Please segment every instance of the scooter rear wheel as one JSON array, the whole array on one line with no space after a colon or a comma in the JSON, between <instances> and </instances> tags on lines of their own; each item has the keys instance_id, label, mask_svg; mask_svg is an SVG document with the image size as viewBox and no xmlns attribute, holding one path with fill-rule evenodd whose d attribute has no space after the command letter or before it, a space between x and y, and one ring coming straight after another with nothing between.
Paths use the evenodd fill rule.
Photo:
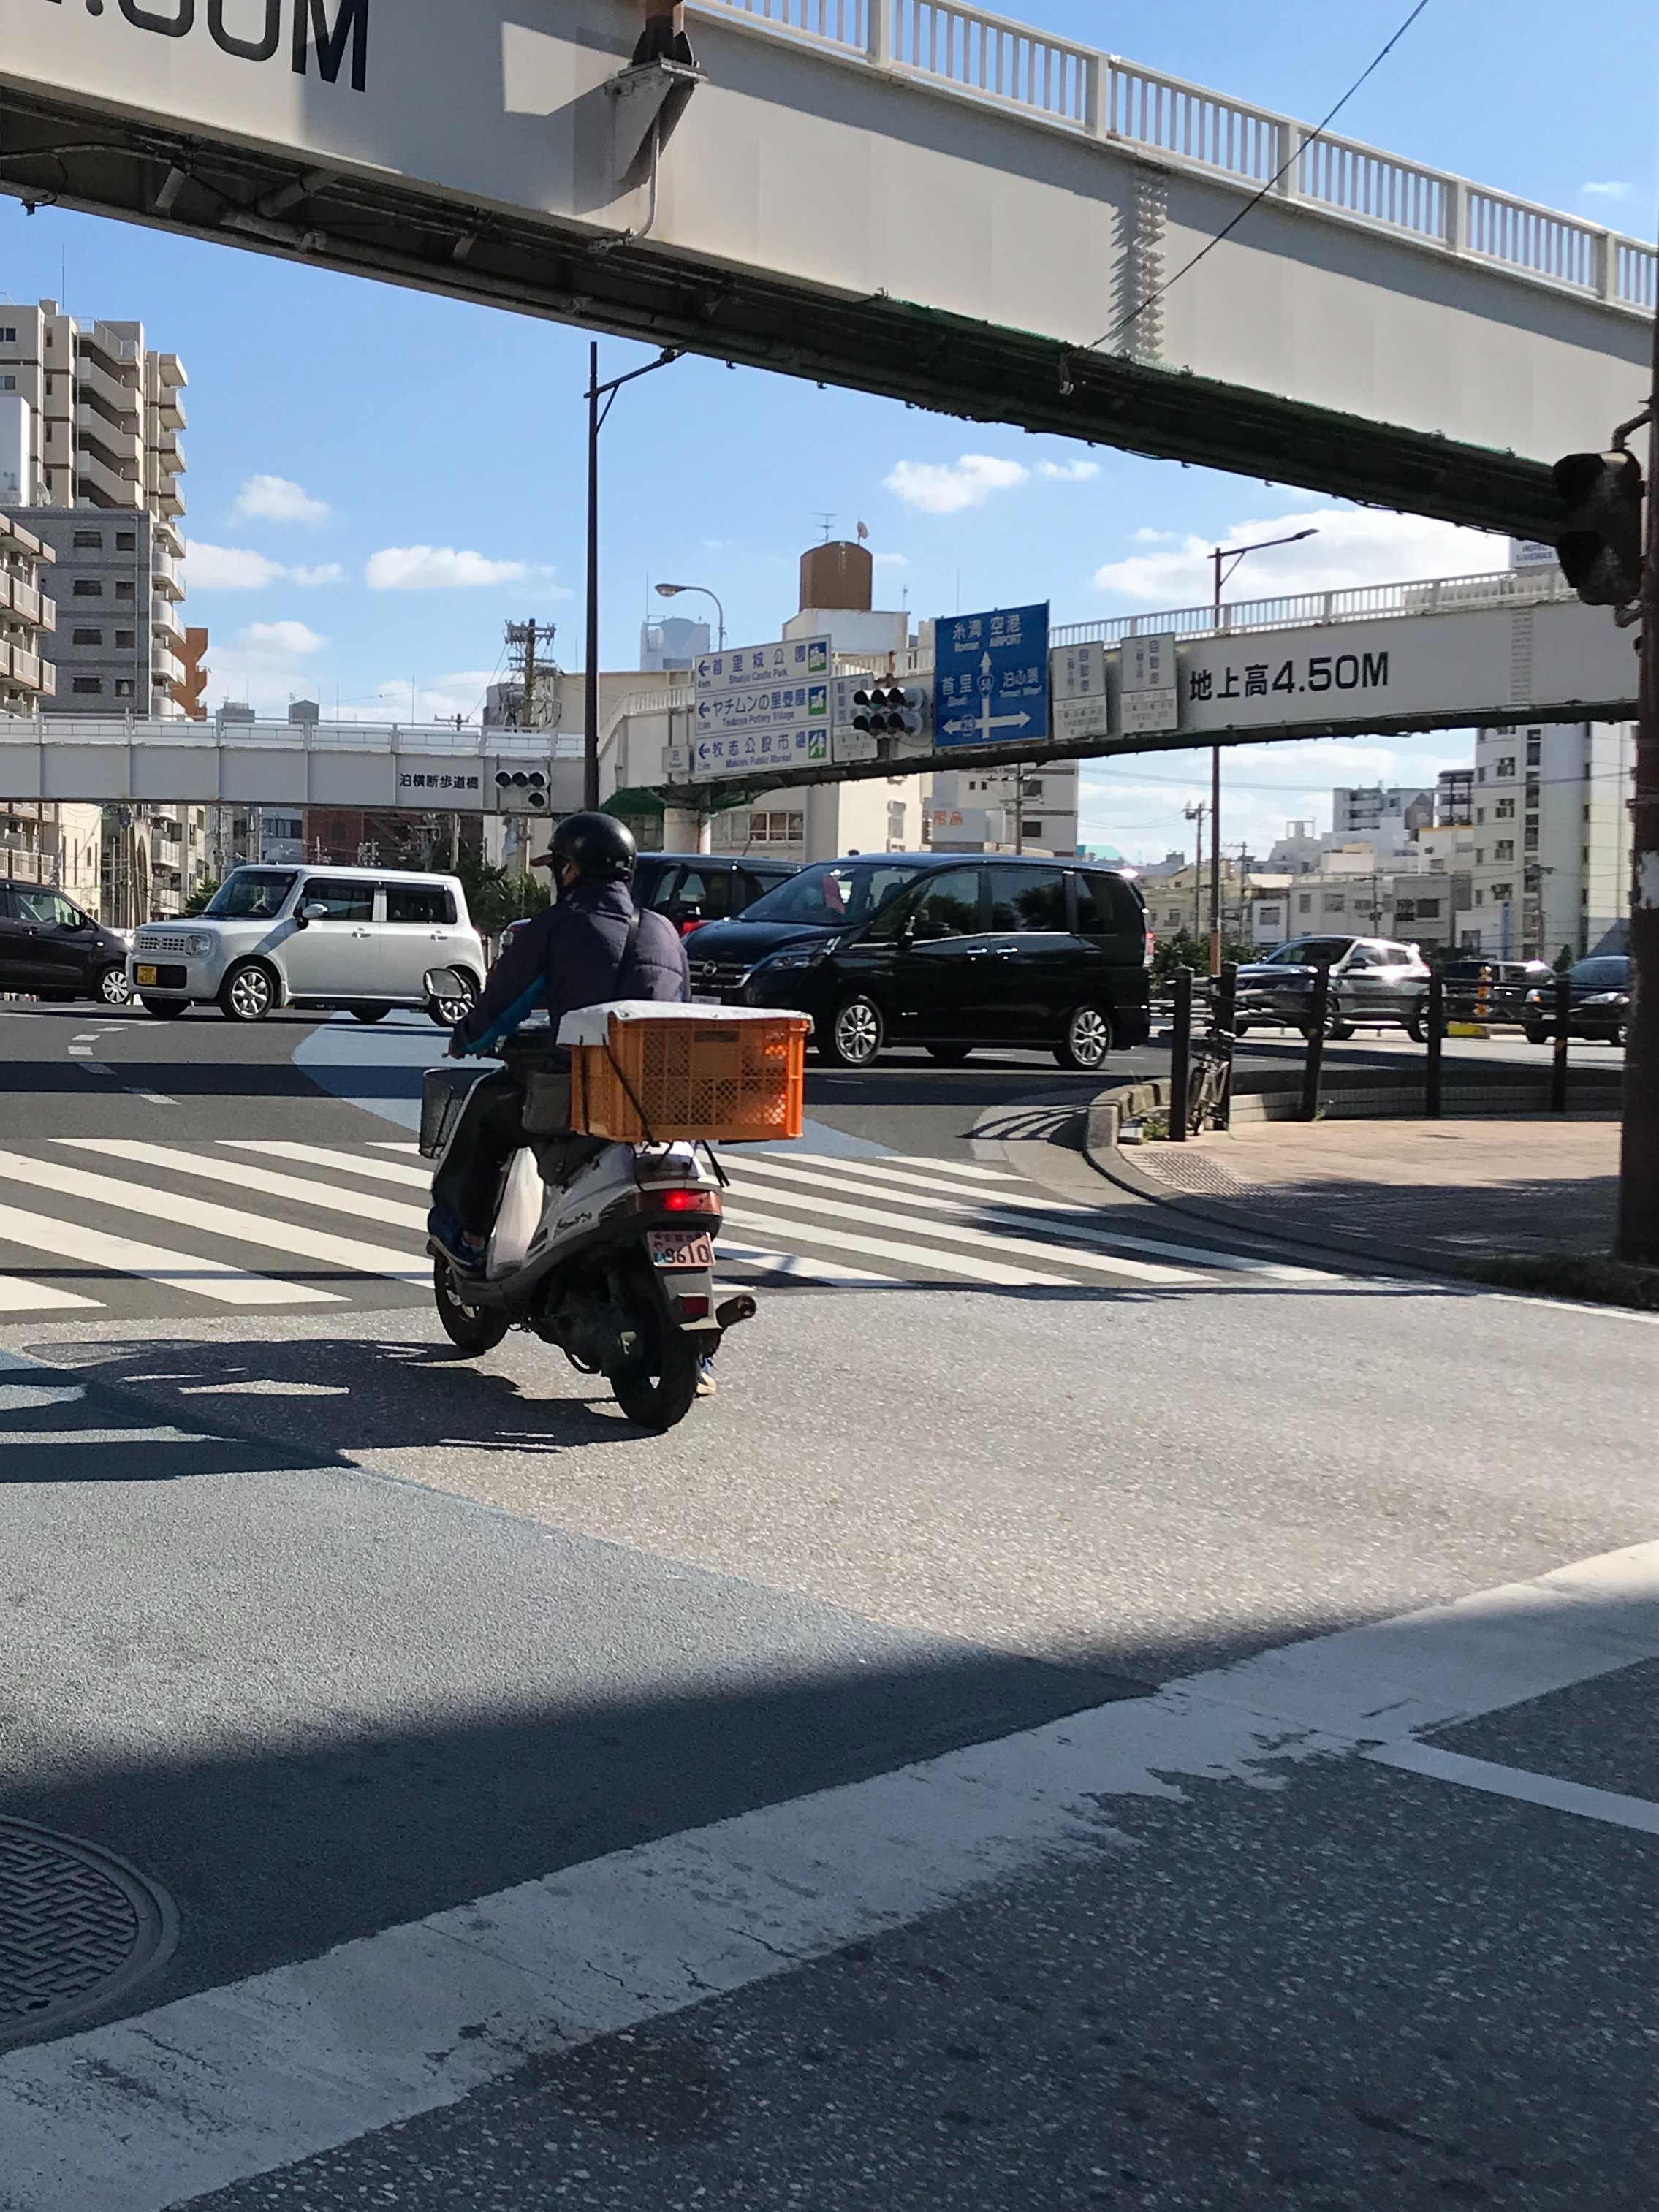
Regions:
<instances>
[{"instance_id":1,"label":"scooter rear wheel","mask_svg":"<svg viewBox=\"0 0 1659 2212\"><path fill-rule=\"evenodd\" d=\"M662 1431L683 1419L695 1401L699 1370L697 1340L678 1330L672 1332L665 1346L645 1362L617 1372L611 1378L612 1390L620 1409L629 1420L642 1427Z\"/></svg>"},{"instance_id":2,"label":"scooter rear wheel","mask_svg":"<svg viewBox=\"0 0 1659 2212\"><path fill-rule=\"evenodd\" d=\"M448 1261L436 1258L434 1267L434 1298L441 1323L453 1343L468 1356L479 1356L497 1346L504 1338L512 1324L507 1314L497 1310L467 1304L458 1292Z\"/></svg>"}]
</instances>

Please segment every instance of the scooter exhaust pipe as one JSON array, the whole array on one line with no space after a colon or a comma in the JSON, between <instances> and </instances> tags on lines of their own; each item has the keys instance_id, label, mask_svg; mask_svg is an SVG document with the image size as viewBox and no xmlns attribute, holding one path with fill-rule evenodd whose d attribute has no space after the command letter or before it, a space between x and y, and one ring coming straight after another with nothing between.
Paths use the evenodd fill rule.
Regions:
<instances>
[{"instance_id":1,"label":"scooter exhaust pipe","mask_svg":"<svg viewBox=\"0 0 1659 2212\"><path fill-rule=\"evenodd\" d=\"M758 1310L755 1297L743 1293L724 1301L715 1310L715 1321L723 1331L753 1317Z\"/></svg>"}]
</instances>

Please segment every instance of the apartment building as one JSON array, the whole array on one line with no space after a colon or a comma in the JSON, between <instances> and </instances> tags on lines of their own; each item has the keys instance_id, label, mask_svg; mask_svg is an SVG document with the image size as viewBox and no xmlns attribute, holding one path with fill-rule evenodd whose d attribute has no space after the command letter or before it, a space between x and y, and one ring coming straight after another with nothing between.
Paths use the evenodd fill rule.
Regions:
<instances>
[{"instance_id":1,"label":"apartment building","mask_svg":"<svg viewBox=\"0 0 1659 2212\"><path fill-rule=\"evenodd\" d=\"M44 586L56 557L52 548L26 526L0 511L0 715L34 715L52 697L57 672L47 655L56 623L56 604Z\"/></svg>"},{"instance_id":2,"label":"apartment building","mask_svg":"<svg viewBox=\"0 0 1659 2212\"><path fill-rule=\"evenodd\" d=\"M1360 838L1376 830L1385 822L1398 817L1409 835L1435 821L1435 793L1424 788L1387 787L1337 787L1333 790L1333 834L1340 839Z\"/></svg>"},{"instance_id":3,"label":"apartment building","mask_svg":"<svg viewBox=\"0 0 1659 2212\"><path fill-rule=\"evenodd\" d=\"M1459 942L1465 949L1498 957L1556 957L1564 945L1574 957L1623 948L1626 936L1632 832L1629 805L1634 771L1634 726L1585 723L1478 731L1473 796L1474 847L1469 902L1459 916Z\"/></svg>"},{"instance_id":4,"label":"apartment building","mask_svg":"<svg viewBox=\"0 0 1659 2212\"><path fill-rule=\"evenodd\" d=\"M179 443L185 371L176 355L148 347L141 322L78 321L47 299L34 307L0 307L0 478L11 494L0 502L15 520L52 548L58 558L58 631L52 653L59 671L56 691L42 701L45 712L173 717L184 712L188 675L180 617L184 453Z\"/></svg>"}]
</instances>

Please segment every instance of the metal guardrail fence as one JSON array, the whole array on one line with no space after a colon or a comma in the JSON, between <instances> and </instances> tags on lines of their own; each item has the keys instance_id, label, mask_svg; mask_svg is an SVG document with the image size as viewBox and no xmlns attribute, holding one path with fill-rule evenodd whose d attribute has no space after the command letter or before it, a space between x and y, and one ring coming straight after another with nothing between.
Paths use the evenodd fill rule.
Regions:
<instances>
[{"instance_id":1,"label":"metal guardrail fence","mask_svg":"<svg viewBox=\"0 0 1659 2212\"><path fill-rule=\"evenodd\" d=\"M1111 644L1135 636L1170 634L1183 637L1513 606L1518 607L1575 601L1576 595L1557 568L1541 567L1485 574L1367 586L1229 603L1218 612L1212 605L1057 626L1050 629L1051 644L1063 646L1096 641Z\"/></svg>"},{"instance_id":2,"label":"metal guardrail fence","mask_svg":"<svg viewBox=\"0 0 1659 2212\"><path fill-rule=\"evenodd\" d=\"M1511 275L1646 313L1654 309L1659 252L1646 243L1341 137L1311 137L1311 126L1046 33L960 0L692 0L693 11L810 41L845 58L908 71L943 90L997 104L1093 138L1119 141L1254 190L1276 179L1275 197L1504 270Z\"/></svg>"}]
</instances>

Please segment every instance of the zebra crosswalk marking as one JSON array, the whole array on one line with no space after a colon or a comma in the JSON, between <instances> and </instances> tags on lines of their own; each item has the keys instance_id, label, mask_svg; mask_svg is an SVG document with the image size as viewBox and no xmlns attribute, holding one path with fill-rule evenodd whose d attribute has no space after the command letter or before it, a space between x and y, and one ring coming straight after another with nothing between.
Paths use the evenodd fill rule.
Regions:
<instances>
[{"instance_id":1,"label":"zebra crosswalk marking","mask_svg":"<svg viewBox=\"0 0 1659 2212\"><path fill-rule=\"evenodd\" d=\"M830 1261L787 1251L736 1243L721 1235L714 1244L716 1274L720 1274L723 1261L731 1261L795 1279L872 1287L892 1287L898 1284L900 1278L849 1268Z\"/></svg>"},{"instance_id":2,"label":"zebra crosswalk marking","mask_svg":"<svg viewBox=\"0 0 1659 2212\"><path fill-rule=\"evenodd\" d=\"M1203 1279L1194 1273L1125 1257L1121 1258L1073 1244L1047 1242L939 1218L940 1207L922 1217L896 1217L892 1211L817 1197L791 1186L787 1188L770 1185L763 1194L767 1205L839 1220L869 1223L891 1231L898 1218L914 1223L920 1237L1055 1263L1061 1262L1129 1280L1163 1286L1190 1285Z\"/></svg>"},{"instance_id":3,"label":"zebra crosswalk marking","mask_svg":"<svg viewBox=\"0 0 1659 2212\"><path fill-rule=\"evenodd\" d=\"M72 1309L101 1310L100 1300L11 1276L0 1274L0 1312L22 1312L58 1310Z\"/></svg>"},{"instance_id":4,"label":"zebra crosswalk marking","mask_svg":"<svg viewBox=\"0 0 1659 2212\"><path fill-rule=\"evenodd\" d=\"M29 1158L0 1150L0 1178L28 1183L34 1188L147 1216L236 1242L295 1255L355 1274L383 1275L397 1280L422 1281L430 1274L430 1265L415 1255L167 1191L157 1190L97 1175L44 1158ZM147 1268L121 1272L152 1273Z\"/></svg>"},{"instance_id":5,"label":"zebra crosswalk marking","mask_svg":"<svg viewBox=\"0 0 1659 2212\"><path fill-rule=\"evenodd\" d=\"M728 1206L726 1218L753 1229L833 1243L838 1248L971 1279L1007 1287L1076 1287L1070 1278L1002 1265L988 1259L975 1261L933 1250L915 1243L901 1243L843 1229L821 1229L751 1207L745 1200Z\"/></svg>"},{"instance_id":6,"label":"zebra crosswalk marking","mask_svg":"<svg viewBox=\"0 0 1659 2212\"><path fill-rule=\"evenodd\" d=\"M1000 1223L1060 1240L1162 1260L1191 1262L1231 1273L1259 1274L1273 1280L1332 1281L1336 1278L1320 1271L1291 1267L1164 1240L1143 1237L1099 1224L1085 1208L1038 1194L1016 1197L1000 1192L952 1194L947 1188L940 1202L954 1214L983 1223ZM921 1194L884 1188L864 1179L869 1170L860 1162L848 1175L816 1172L774 1155L744 1158L738 1171L739 1178L752 1170L793 1184L797 1182L854 1194L889 1198L893 1204L919 1205Z\"/></svg>"},{"instance_id":7,"label":"zebra crosswalk marking","mask_svg":"<svg viewBox=\"0 0 1659 2212\"><path fill-rule=\"evenodd\" d=\"M195 1176L243 1191L257 1191L380 1224L425 1234L428 1208L405 1205L376 1193L355 1192L338 1186L143 1141L69 1139L58 1140L70 1146L176 1173Z\"/></svg>"},{"instance_id":8,"label":"zebra crosswalk marking","mask_svg":"<svg viewBox=\"0 0 1659 2212\"><path fill-rule=\"evenodd\" d=\"M137 1241L0 1203L0 1240L76 1261L106 1273L129 1275L223 1304L240 1305L341 1303L337 1294L310 1285L289 1283L252 1273L222 1262Z\"/></svg>"},{"instance_id":9,"label":"zebra crosswalk marking","mask_svg":"<svg viewBox=\"0 0 1659 2212\"><path fill-rule=\"evenodd\" d=\"M217 1141L232 1150L291 1161L304 1165L327 1167L368 1179L425 1189L430 1186L431 1176L428 1169L410 1167L397 1162L291 1140L257 1140L222 1139Z\"/></svg>"}]
</instances>

